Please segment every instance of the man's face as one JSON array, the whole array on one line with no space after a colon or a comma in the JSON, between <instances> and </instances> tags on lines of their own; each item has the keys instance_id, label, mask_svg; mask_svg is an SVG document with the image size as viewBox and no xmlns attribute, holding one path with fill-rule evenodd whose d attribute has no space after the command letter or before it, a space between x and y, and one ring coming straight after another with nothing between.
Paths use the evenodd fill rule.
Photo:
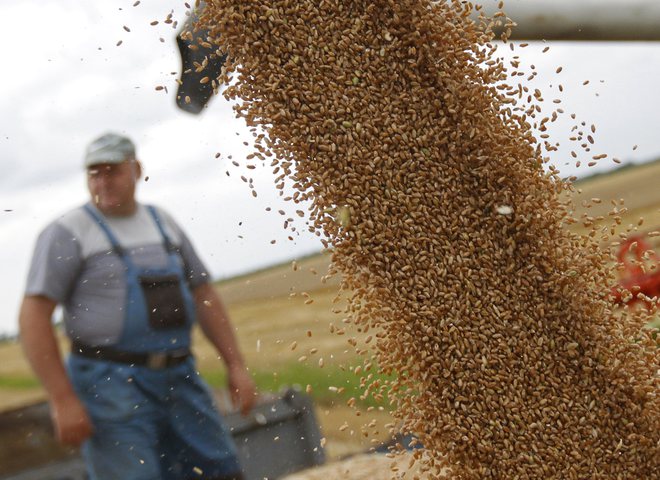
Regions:
<instances>
[{"instance_id":1,"label":"man's face","mask_svg":"<svg viewBox=\"0 0 660 480\"><path fill-rule=\"evenodd\" d=\"M134 212L135 206L135 193L137 181L140 176L140 167L138 162L134 160L128 160L118 164L99 164L91 166L87 169L87 184L93 203L104 214L114 216L128 215Z\"/></svg>"}]
</instances>

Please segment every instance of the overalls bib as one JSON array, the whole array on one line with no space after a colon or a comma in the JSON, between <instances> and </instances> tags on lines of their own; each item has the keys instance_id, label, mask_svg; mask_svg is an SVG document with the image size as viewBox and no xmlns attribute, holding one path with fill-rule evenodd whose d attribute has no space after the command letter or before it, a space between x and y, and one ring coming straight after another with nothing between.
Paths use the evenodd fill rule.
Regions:
<instances>
[{"instance_id":1,"label":"overalls bib","mask_svg":"<svg viewBox=\"0 0 660 480\"><path fill-rule=\"evenodd\" d=\"M135 264L128 253L121 245L104 218L95 208L88 204L85 208L105 234L116 254L120 257L126 269L125 277L127 290L125 305L125 315L121 334L118 343L112 346L116 349L129 352L162 352L170 350L178 350L190 347L190 330L195 318L195 307L192 293L187 284L180 255L166 233L155 208L151 206L146 206L162 237L167 256L167 264L163 267L141 267Z\"/></svg>"}]
</instances>

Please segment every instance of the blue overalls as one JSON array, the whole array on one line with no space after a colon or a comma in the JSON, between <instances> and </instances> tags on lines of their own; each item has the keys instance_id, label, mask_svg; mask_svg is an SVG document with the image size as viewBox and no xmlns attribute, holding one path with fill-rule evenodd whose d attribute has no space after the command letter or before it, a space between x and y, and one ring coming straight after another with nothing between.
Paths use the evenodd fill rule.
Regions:
<instances>
[{"instance_id":1,"label":"blue overalls","mask_svg":"<svg viewBox=\"0 0 660 480\"><path fill-rule=\"evenodd\" d=\"M187 286L185 275L180 257L165 231L155 209L151 206L146 206L162 236L167 255L167 264L163 267L138 267L124 249L99 212L88 204L84 207L104 232L112 246L114 252L120 257L126 268L127 299L124 326L118 343L114 345L117 349L130 352L163 352L190 348L190 330L195 318L195 307L191 291ZM170 313L179 314L180 321L174 325L165 325L165 328L159 328L150 322L154 310L159 308L158 303L150 305L143 285L145 279L171 278L170 284L165 286L170 296L179 294L180 298L179 306L183 311ZM169 298L161 298L166 303Z\"/></svg>"},{"instance_id":2,"label":"blue overalls","mask_svg":"<svg viewBox=\"0 0 660 480\"><path fill-rule=\"evenodd\" d=\"M194 298L187 284L181 259L166 233L154 207L147 207L162 237L167 254L167 266L149 269L137 266L120 244L101 214L88 204L84 207L104 232L116 253L125 265L127 291L124 326L119 341L111 347L118 352L153 353L147 357L157 361L139 365L76 355L74 350L68 361L69 374L75 389L86 407L94 425L94 435L82 445L91 480L231 479L241 478L235 447L215 408L210 390L197 374L192 356L173 366L166 366L158 362L164 353L189 349L190 343L190 330L195 318ZM177 301L168 303L167 297L176 297ZM164 308L160 311L158 302L164 300Z\"/></svg>"}]
</instances>

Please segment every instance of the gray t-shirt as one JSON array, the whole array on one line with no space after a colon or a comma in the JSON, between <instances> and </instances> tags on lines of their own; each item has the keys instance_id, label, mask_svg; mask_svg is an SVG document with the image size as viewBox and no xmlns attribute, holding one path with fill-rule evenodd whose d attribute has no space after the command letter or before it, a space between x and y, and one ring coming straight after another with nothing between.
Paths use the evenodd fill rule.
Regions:
<instances>
[{"instance_id":1,"label":"gray t-shirt","mask_svg":"<svg viewBox=\"0 0 660 480\"><path fill-rule=\"evenodd\" d=\"M109 240L96 222L82 206L68 212L45 228L38 238L27 280L26 295L43 295L63 305L65 327L70 338L92 345L113 344L119 340L124 322L124 307L127 290L124 264L119 256L113 252ZM167 254L162 237L152 217L144 205L139 205L136 213L127 217L106 217L107 224L138 267L164 267L167 263ZM197 255L191 243L173 219L161 209L156 208L164 229L173 244L178 248L188 282L191 289L209 281L207 270Z\"/></svg>"}]
</instances>

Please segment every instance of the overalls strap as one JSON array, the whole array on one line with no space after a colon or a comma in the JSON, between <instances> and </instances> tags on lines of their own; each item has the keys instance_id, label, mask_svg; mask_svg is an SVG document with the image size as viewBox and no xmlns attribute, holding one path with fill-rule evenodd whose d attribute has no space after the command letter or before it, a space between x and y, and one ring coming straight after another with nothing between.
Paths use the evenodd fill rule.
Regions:
<instances>
[{"instance_id":1,"label":"overalls strap","mask_svg":"<svg viewBox=\"0 0 660 480\"><path fill-rule=\"evenodd\" d=\"M101 214L89 204L85 204L84 208L92 217L103 231L111 244L113 249L122 259L125 263L133 265L130 257L120 244L119 241L106 222ZM150 205L145 206L153 219L163 240L164 246L169 255L178 253L177 249L165 231L160 218L154 206Z\"/></svg>"},{"instance_id":2,"label":"overalls strap","mask_svg":"<svg viewBox=\"0 0 660 480\"><path fill-rule=\"evenodd\" d=\"M116 237L103 218L90 204L86 204L84 207L87 212L91 215L101 229L103 230L113 249L124 261L130 261L130 259Z\"/></svg>"},{"instance_id":3,"label":"overalls strap","mask_svg":"<svg viewBox=\"0 0 660 480\"><path fill-rule=\"evenodd\" d=\"M146 207L149 212L154 220L159 231L163 239L165 246L166 250L170 253L177 253L177 249L171 241L164 228L155 207L151 205L147 205Z\"/></svg>"}]
</instances>

